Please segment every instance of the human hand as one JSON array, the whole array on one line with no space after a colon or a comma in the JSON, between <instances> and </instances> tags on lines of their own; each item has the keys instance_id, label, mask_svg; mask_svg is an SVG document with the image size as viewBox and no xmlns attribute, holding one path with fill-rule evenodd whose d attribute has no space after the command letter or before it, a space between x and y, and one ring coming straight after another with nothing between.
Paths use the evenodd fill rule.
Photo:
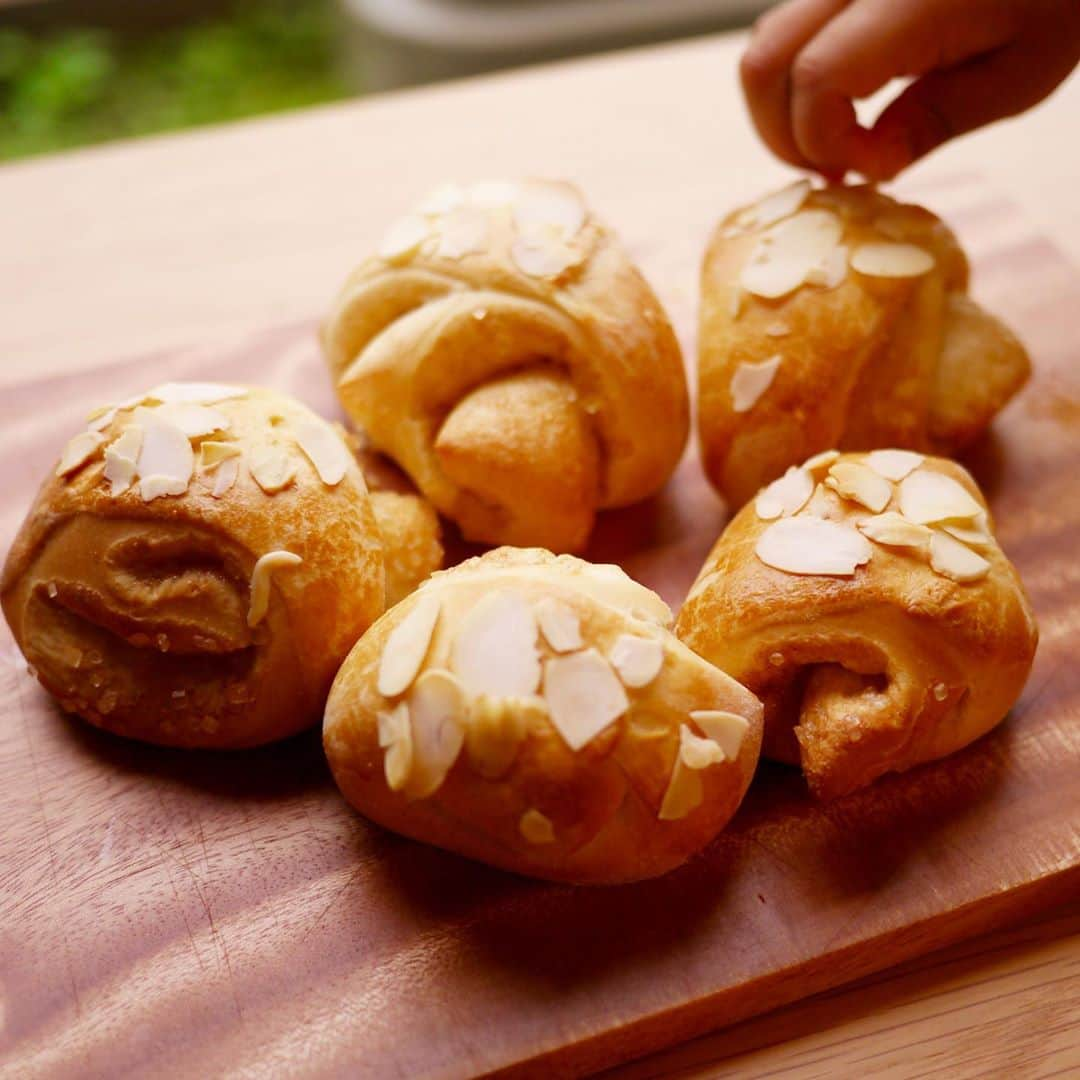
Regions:
<instances>
[{"instance_id":1,"label":"human hand","mask_svg":"<svg viewBox=\"0 0 1080 1080\"><path fill-rule=\"evenodd\" d=\"M788 0L759 19L741 65L741 79L753 121L765 143L783 160L839 180L852 169L874 181L888 179L950 138L1033 107L1065 79L1080 58L1080 0ZM868 130L858 125L853 102L870 95L899 75L916 77Z\"/></svg>"}]
</instances>

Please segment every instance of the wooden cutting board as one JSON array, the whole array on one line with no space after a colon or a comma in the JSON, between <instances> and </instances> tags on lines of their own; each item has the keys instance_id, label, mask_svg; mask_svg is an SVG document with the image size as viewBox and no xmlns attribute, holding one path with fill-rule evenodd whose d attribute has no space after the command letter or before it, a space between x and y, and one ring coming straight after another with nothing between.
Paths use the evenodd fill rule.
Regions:
<instances>
[{"instance_id":1,"label":"wooden cutting board","mask_svg":"<svg viewBox=\"0 0 1080 1080\"><path fill-rule=\"evenodd\" d=\"M1035 358L1037 377L968 460L991 499L1003 545L1023 572L1040 621L1043 639L1029 686L1008 724L958 755L824 807L812 802L795 772L764 764L731 828L693 862L663 879L627 887L587 890L533 883L473 864L370 827L343 803L329 778L316 732L269 749L233 755L183 753L128 744L62 716L25 670L5 627L0 632L0 1066L10 1076L461 1076L502 1069L557 1077L613 1063L852 979L1028 912L1080 888L1080 359L1080 277L1006 205L968 177L908 191L955 223L976 262L976 292L1022 332ZM64 378L16 384L0 400L0 542L6 548L36 485L89 406L168 378L226 378L281 386L329 413L333 405L307 323L276 327L226 348L137 357ZM616 562L678 604L726 517L690 456L667 491L649 504L604 518L590 556ZM697 245L680 234L639 253L652 277L685 282ZM686 345L692 346L693 293L663 289Z\"/></svg>"}]
</instances>

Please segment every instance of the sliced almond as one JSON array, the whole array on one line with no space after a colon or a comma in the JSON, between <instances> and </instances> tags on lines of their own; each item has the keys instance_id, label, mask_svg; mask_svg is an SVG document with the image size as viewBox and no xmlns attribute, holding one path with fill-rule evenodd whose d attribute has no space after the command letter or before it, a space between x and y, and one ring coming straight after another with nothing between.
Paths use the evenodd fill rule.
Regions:
<instances>
[{"instance_id":1,"label":"sliced almond","mask_svg":"<svg viewBox=\"0 0 1080 1080\"><path fill-rule=\"evenodd\" d=\"M268 610L270 594L271 576L275 571L300 565L302 561L300 556L285 550L276 550L262 555L256 562L253 568L250 581L250 595L247 625L252 628L262 621Z\"/></svg>"},{"instance_id":2,"label":"sliced almond","mask_svg":"<svg viewBox=\"0 0 1080 1080\"><path fill-rule=\"evenodd\" d=\"M882 476L889 480L897 482L901 481L925 461L924 455L912 451L889 449L872 451L865 460L866 465Z\"/></svg>"},{"instance_id":3,"label":"sliced almond","mask_svg":"<svg viewBox=\"0 0 1080 1080\"><path fill-rule=\"evenodd\" d=\"M848 263L848 248L844 245L838 244L825 257L822 261L808 272L806 279L807 283L828 290L836 288L844 281L847 275Z\"/></svg>"},{"instance_id":4,"label":"sliced almond","mask_svg":"<svg viewBox=\"0 0 1080 1080\"><path fill-rule=\"evenodd\" d=\"M271 443L258 445L252 448L248 455L248 466L252 476L261 489L268 495L274 494L289 486L295 478L296 472L295 460L281 445Z\"/></svg>"},{"instance_id":5,"label":"sliced almond","mask_svg":"<svg viewBox=\"0 0 1080 1080\"><path fill-rule=\"evenodd\" d=\"M934 268L935 262L933 255L921 247L907 243L869 242L860 245L851 253L850 264L859 273L869 276L887 278L909 278L922 276Z\"/></svg>"},{"instance_id":6,"label":"sliced almond","mask_svg":"<svg viewBox=\"0 0 1080 1080\"><path fill-rule=\"evenodd\" d=\"M211 491L212 498L220 499L234 486L238 478L241 458L237 456L227 459L215 468L213 484Z\"/></svg>"},{"instance_id":7,"label":"sliced almond","mask_svg":"<svg viewBox=\"0 0 1080 1080\"><path fill-rule=\"evenodd\" d=\"M802 467L807 470L813 472L826 467L830 466L839 459L840 455L839 450L831 449L819 453L811 457L804 463Z\"/></svg>"},{"instance_id":8,"label":"sliced almond","mask_svg":"<svg viewBox=\"0 0 1080 1080\"><path fill-rule=\"evenodd\" d=\"M942 522L939 527L944 531L966 545L977 547L989 547L993 542L993 538L990 532L986 512L981 511L971 519L970 523Z\"/></svg>"},{"instance_id":9,"label":"sliced almond","mask_svg":"<svg viewBox=\"0 0 1080 1080\"><path fill-rule=\"evenodd\" d=\"M515 223L522 233L528 233L538 229L554 228L568 240L576 236L584 225L587 217L587 211L581 199L570 189L547 185L533 184L522 189L513 207Z\"/></svg>"},{"instance_id":10,"label":"sliced almond","mask_svg":"<svg viewBox=\"0 0 1080 1080\"><path fill-rule=\"evenodd\" d=\"M247 388L224 384L207 382L174 382L159 385L147 393L140 401L152 400L167 404L177 404L184 403L209 405L246 396L248 392ZM126 408L139 403L132 398L128 403L122 403L118 408Z\"/></svg>"},{"instance_id":11,"label":"sliced almond","mask_svg":"<svg viewBox=\"0 0 1080 1080\"><path fill-rule=\"evenodd\" d=\"M469 201L476 206L492 209L496 209L513 205L519 197L521 192L520 185L514 182L497 180L489 180L475 183L468 191Z\"/></svg>"},{"instance_id":12,"label":"sliced almond","mask_svg":"<svg viewBox=\"0 0 1080 1080\"><path fill-rule=\"evenodd\" d=\"M546 707L540 699L531 696L526 698L498 697L482 694L471 700L466 733L466 746L468 759L473 769L486 779L497 779L507 773L513 764L521 743L526 737L530 721L547 716Z\"/></svg>"},{"instance_id":13,"label":"sliced almond","mask_svg":"<svg viewBox=\"0 0 1080 1080\"><path fill-rule=\"evenodd\" d=\"M428 216L439 216L447 214L459 208L468 202L469 194L462 186L456 183L446 183L428 193L416 208L418 213Z\"/></svg>"},{"instance_id":14,"label":"sliced almond","mask_svg":"<svg viewBox=\"0 0 1080 1080\"><path fill-rule=\"evenodd\" d=\"M713 739L699 736L686 724L681 724L680 729L680 758L689 769L702 770L714 764L719 764L726 760L726 756L720 744Z\"/></svg>"},{"instance_id":15,"label":"sliced almond","mask_svg":"<svg viewBox=\"0 0 1080 1080\"><path fill-rule=\"evenodd\" d=\"M293 423L293 431L298 444L315 469L323 483L332 487L340 483L344 477L353 458L343 440L331 426L318 418L302 416Z\"/></svg>"},{"instance_id":16,"label":"sliced almond","mask_svg":"<svg viewBox=\"0 0 1080 1080\"><path fill-rule=\"evenodd\" d=\"M134 411L134 420L143 433L137 464L140 481L140 494L145 502L164 495L179 495L185 493L194 471L194 455L188 436L159 409L139 407Z\"/></svg>"},{"instance_id":17,"label":"sliced almond","mask_svg":"<svg viewBox=\"0 0 1080 1080\"><path fill-rule=\"evenodd\" d=\"M200 443L200 464L205 469L213 469L224 461L241 455L242 451L240 443L206 440Z\"/></svg>"},{"instance_id":18,"label":"sliced almond","mask_svg":"<svg viewBox=\"0 0 1080 1080\"><path fill-rule=\"evenodd\" d=\"M756 555L765 564L776 569L794 574L852 576L858 566L868 563L873 553L870 543L854 528L846 524L809 516L781 518L767 527L758 539L755 548Z\"/></svg>"},{"instance_id":19,"label":"sliced almond","mask_svg":"<svg viewBox=\"0 0 1080 1080\"><path fill-rule=\"evenodd\" d=\"M544 666L544 694L551 716L551 721L572 751L577 751L618 719L630 707L625 690L609 664L596 649L591 648L582 652L547 659Z\"/></svg>"},{"instance_id":20,"label":"sliced almond","mask_svg":"<svg viewBox=\"0 0 1080 1080\"><path fill-rule=\"evenodd\" d=\"M411 610L388 636L380 661L377 683L378 692L385 697L394 697L404 692L413 682L419 672L429 648L442 605L436 594L419 595Z\"/></svg>"},{"instance_id":21,"label":"sliced almond","mask_svg":"<svg viewBox=\"0 0 1080 1080\"><path fill-rule=\"evenodd\" d=\"M210 435L218 431L229 430L230 420L220 411L201 404L182 401L163 403L156 408L156 412L178 427L190 439L195 439Z\"/></svg>"},{"instance_id":22,"label":"sliced almond","mask_svg":"<svg viewBox=\"0 0 1080 1080\"><path fill-rule=\"evenodd\" d=\"M943 474L927 470L920 470L911 473L901 481L899 489L899 505L901 513L910 520L920 524L930 524L957 519L965 520L972 519L982 511L982 507L959 482Z\"/></svg>"},{"instance_id":23,"label":"sliced almond","mask_svg":"<svg viewBox=\"0 0 1080 1080\"><path fill-rule=\"evenodd\" d=\"M413 762L413 748L409 709L405 702L401 702L393 710L378 712L377 717L379 746L385 750L384 761L384 771L388 787L393 791L399 791L405 786L409 778Z\"/></svg>"},{"instance_id":24,"label":"sliced almond","mask_svg":"<svg viewBox=\"0 0 1080 1080\"><path fill-rule=\"evenodd\" d=\"M660 821L681 820L702 803L704 794L700 771L687 767L680 752L676 756L669 783L664 795L658 815Z\"/></svg>"},{"instance_id":25,"label":"sliced almond","mask_svg":"<svg viewBox=\"0 0 1080 1080\"><path fill-rule=\"evenodd\" d=\"M615 642L609 655L610 662L624 685L629 688L642 688L653 682L660 672L664 661L664 652L662 644L655 639L626 634L621 634Z\"/></svg>"},{"instance_id":26,"label":"sliced almond","mask_svg":"<svg viewBox=\"0 0 1080 1080\"><path fill-rule=\"evenodd\" d=\"M133 423L124 428L119 437L106 448L104 475L111 485L111 495L115 497L128 490L137 476L137 462L143 436L142 427Z\"/></svg>"},{"instance_id":27,"label":"sliced almond","mask_svg":"<svg viewBox=\"0 0 1080 1080\"><path fill-rule=\"evenodd\" d=\"M631 578L621 567L613 564L596 564L575 560L582 572L578 586L594 598L629 614L633 617L664 627L670 627L673 622L672 612L664 600L655 592Z\"/></svg>"},{"instance_id":28,"label":"sliced almond","mask_svg":"<svg viewBox=\"0 0 1080 1080\"><path fill-rule=\"evenodd\" d=\"M384 235L378 249L379 256L384 260L391 261L407 258L415 253L431 233L431 227L427 219L419 215L411 215L394 222Z\"/></svg>"},{"instance_id":29,"label":"sliced almond","mask_svg":"<svg viewBox=\"0 0 1080 1080\"><path fill-rule=\"evenodd\" d=\"M749 411L769 388L782 361L780 354L760 362L742 362L736 368L730 383L733 412L740 413Z\"/></svg>"},{"instance_id":30,"label":"sliced almond","mask_svg":"<svg viewBox=\"0 0 1080 1080\"><path fill-rule=\"evenodd\" d=\"M534 845L544 845L554 843L555 839L554 828L551 820L538 810L534 808L526 811L519 820L519 832L525 840Z\"/></svg>"},{"instance_id":31,"label":"sliced almond","mask_svg":"<svg viewBox=\"0 0 1080 1080\"><path fill-rule=\"evenodd\" d=\"M416 679L409 696L409 711L412 727L413 763L410 778L410 795L417 798L427 798L439 789L456 761L465 743L467 708L465 693L459 681L449 671L429 670Z\"/></svg>"},{"instance_id":32,"label":"sliced almond","mask_svg":"<svg viewBox=\"0 0 1080 1080\"><path fill-rule=\"evenodd\" d=\"M549 596L537 602L534 608L541 633L551 648L555 651L561 653L580 649L583 644L579 619L575 611L568 605Z\"/></svg>"},{"instance_id":33,"label":"sliced almond","mask_svg":"<svg viewBox=\"0 0 1080 1080\"><path fill-rule=\"evenodd\" d=\"M118 411L118 407L105 407L93 411L88 418L87 427L89 431L103 431L111 425L116 416Z\"/></svg>"},{"instance_id":34,"label":"sliced almond","mask_svg":"<svg viewBox=\"0 0 1080 1080\"><path fill-rule=\"evenodd\" d=\"M960 583L973 582L986 576L990 569L990 562L953 537L935 529L930 539L930 566L938 573Z\"/></svg>"},{"instance_id":35,"label":"sliced almond","mask_svg":"<svg viewBox=\"0 0 1080 1080\"><path fill-rule=\"evenodd\" d=\"M769 324L765 328L765 335L771 337L783 337L788 335L791 331L790 325L782 321L777 321Z\"/></svg>"},{"instance_id":36,"label":"sliced almond","mask_svg":"<svg viewBox=\"0 0 1080 1080\"><path fill-rule=\"evenodd\" d=\"M83 431L72 438L66 445L54 474L59 477L66 476L78 469L89 460L106 440L103 434L93 431Z\"/></svg>"},{"instance_id":37,"label":"sliced almond","mask_svg":"<svg viewBox=\"0 0 1080 1080\"><path fill-rule=\"evenodd\" d=\"M804 178L766 196L737 216L739 224L748 228L766 228L779 221L789 217L801 209L811 189L810 182Z\"/></svg>"},{"instance_id":38,"label":"sliced almond","mask_svg":"<svg viewBox=\"0 0 1080 1080\"><path fill-rule=\"evenodd\" d=\"M930 537L930 530L925 526L912 522L897 512L887 512L859 521L857 526L862 533L877 543L891 546L920 548L926 545Z\"/></svg>"},{"instance_id":39,"label":"sliced almond","mask_svg":"<svg viewBox=\"0 0 1080 1080\"><path fill-rule=\"evenodd\" d=\"M435 253L440 257L456 260L470 254L483 252L488 246L490 223L487 213L482 209L470 207L463 207L449 214L438 223L437 230L438 240Z\"/></svg>"},{"instance_id":40,"label":"sliced almond","mask_svg":"<svg viewBox=\"0 0 1080 1080\"><path fill-rule=\"evenodd\" d=\"M892 498L892 486L889 481L869 467L858 462L846 461L838 461L831 466L824 483L843 497L858 503L875 513L883 511Z\"/></svg>"},{"instance_id":41,"label":"sliced almond","mask_svg":"<svg viewBox=\"0 0 1080 1080\"><path fill-rule=\"evenodd\" d=\"M566 270L580 262L584 256L581 252L571 247L557 237L546 234L535 234L520 237L512 244L511 257L519 269L528 276L551 279L556 278Z\"/></svg>"},{"instance_id":42,"label":"sliced almond","mask_svg":"<svg viewBox=\"0 0 1080 1080\"><path fill-rule=\"evenodd\" d=\"M802 286L813 269L825 262L839 242L843 229L840 219L830 211L811 209L802 211L772 227L763 237L742 269L739 281L748 292L765 299L780 299Z\"/></svg>"},{"instance_id":43,"label":"sliced almond","mask_svg":"<svg viewBox=\"0 0 1080 1080\"><path fill-rule=\"evenodd\" d=\"M485 694L500 697L524 698L534 693L539 685L541 673L537 641L537 621L530 604L518 592L501 590L485 595L462 619L453 644L451 667L461 680L468 694L473 697Z\"/></svg>"},{"instance_id":44,"label":"sliced almond","mask_svg":"<svg viewBox=\"0 0 1080 1080\"><path fill-rule=\"evenodd\" d=\"M743 289L737 284L732 286L730 293L729 308L730 317L734 320L738 320L742 313L744 307L745 293Z\"/></svg>"},{"instance_id":45,"label":"sliced almond","mask_svg":"<svg viewBox=\"0 0 1080 1080\"><path fill-rule=\"evenodd\" d=\"M789 516L798 512L810 498L814 489L813 478L807 469L791 466L785 474L770 484L759 493L755 501L755 512L761 520L772 520L785 515Z\"/></svg>"},{"instance_id":46,"label":"sliced almond","mask_svg":"<svg viewBox=\"0 0 1080 1080\"><path fill-rule=\"evenodd\" d=\"M749 729L749 722L739 714L723 710L698 710L690 712L690 717L706 735L720 746L726 759L733 761L737 760L746 734Z\"/></svg>"}]
</instances>

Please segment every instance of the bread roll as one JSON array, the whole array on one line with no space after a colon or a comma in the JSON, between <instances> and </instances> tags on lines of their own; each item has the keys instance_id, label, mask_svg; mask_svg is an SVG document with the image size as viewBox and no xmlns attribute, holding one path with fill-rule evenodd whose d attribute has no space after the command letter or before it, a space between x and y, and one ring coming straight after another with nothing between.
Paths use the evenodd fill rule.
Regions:
<instances>
[{"instance_id":1,"label":"bread roll","mask_svg":"<svg viewBox=\"0 0 1080 1080\"><path fill-rule=\"evenodd\" d=\"M94 415L88 429L72 438L54 475L46 479L9 553L0 586L3 610L19 645L40 680L64 708L111 732L169 746L225 748L253 746L292 734L317 721L336 670L356 640L386 607L386 563L394 565L393 592L420 575L414 552L399 563L389 557L380 529L399 528L410 507L386 507L376 516L359 469L334 428L295 401L271 391L214 384L173 383ZM414 542L431 555L431 537Z\"/></svg>"},{"instance_id":2,"label":"bread roll","mask_svg":"<svg viewBox=\"0 0 1080 1080\"><path fill-rule=\"evenodd\" d=\"M740 511L714 546L679 616L675 632L687 645L754 691L765 704L765 755L802 766L812 791L826 799L853 791L880 776L953 753L998 724L1017 700L1032 666L1038 630L1019 576L995 540L989 511L972 477L958 464L908 451L886 450L865 454L823 454L791 470Z\"/></svg>"},{"instance_id":3,"label":"bread roll","mask_svg":"<svg viewBox=\"0 0 1080 1080\"><path fill-rule=\"evenodd\" d=\"M661 488L681 456L688 432L688 401L680 349L660 304L613 234L594 218L569 184L532 182L444 188L388 232L378 255L359 266L336 299L322 329L325 352L344 408L376 446L398 462L439 511L456 522L468 540L576 550L585 545L597 510L637 502Z\"/></svg>"},{"instance_id":4,"label":"bread roll","mask_svg":"<svg viewBox=\"0 0 1080 1080\"><path fill-rule=\"evenodd\" d=\"M716 488L735 508L791 466L824 449L870 450L891 445L951 456L978 436L1027 379L1031 367L1023 346L1007 328L967 296L968 263L954 236L938 218L919 207L901 204L870 188L830 187L815 191L803 180L725 218L710 242L702 275L699 382L699 432L705 469Z\"/></svg>"},{"instance_id":5,"label":"bread roll","mask_svg":"<svg viewBox=\"0 0 1080 1080\"><path fill-rule=\"evenodd\" d=\"M595 566L569 556L503 548L434 576L414 594L382 617L353 649L335 680L325 715L324 744L336 780L348 800L366 816L396 831L523 874L563 881L609 883L646 878L669 870L706 845L729 820L743 796L756 763L761 735L761 705L750 693L679 643L668 630L671 614L660 598L612 566Z\"/></svg>"}]
</instances>

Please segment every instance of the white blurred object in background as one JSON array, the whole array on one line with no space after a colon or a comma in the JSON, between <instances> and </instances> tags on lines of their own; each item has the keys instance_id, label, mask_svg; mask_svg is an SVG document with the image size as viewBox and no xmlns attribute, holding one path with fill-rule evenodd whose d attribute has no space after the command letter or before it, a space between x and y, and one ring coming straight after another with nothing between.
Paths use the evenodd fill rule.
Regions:
<instances>
[{"instance_id":1,"label":"white blurred object in background","mask_svg":"<svg viewBox=\"0 0 1080 1080\"><path fill-rule=\"evenodd\" d=\"M352 27L350 46L354 65L368 90L380 90L455 77L544 60L743 25L770 5L770 0L340 0Z\"/></svg>"}]
</instances>

